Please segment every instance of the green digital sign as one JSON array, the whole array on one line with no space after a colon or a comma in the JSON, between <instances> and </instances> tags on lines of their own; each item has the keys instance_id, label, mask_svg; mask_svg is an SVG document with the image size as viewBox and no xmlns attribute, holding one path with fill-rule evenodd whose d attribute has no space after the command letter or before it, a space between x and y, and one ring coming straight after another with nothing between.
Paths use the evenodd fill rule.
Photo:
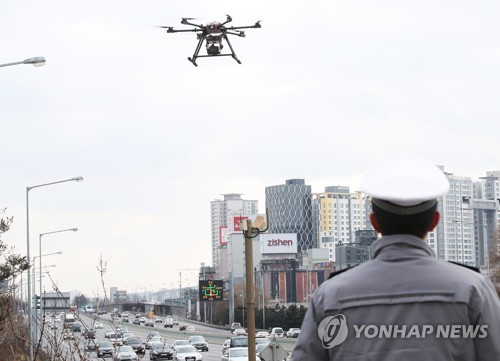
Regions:
<instances>
[{"instance_id":1,"label":"green digital sign","mask_svg":"<svg viewBox=\"0 0 500 361\"><path fill-rule=\"evenodd\" d=\"M222 280L199 280L199 301L222 301L223 297L224 281Z\"/></svg>"}]
</instances>

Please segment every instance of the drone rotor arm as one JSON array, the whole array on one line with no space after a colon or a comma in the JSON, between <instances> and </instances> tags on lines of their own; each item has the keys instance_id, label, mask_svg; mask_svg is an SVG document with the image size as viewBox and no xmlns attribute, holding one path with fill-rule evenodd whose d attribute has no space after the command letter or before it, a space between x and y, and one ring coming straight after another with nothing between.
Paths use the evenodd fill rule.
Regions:
<instances>
[{"instance_id":1,"label":"drone rotor arm","mask_svg":"<svg viewBox=\"0 0 500 361\"><path fill-rule=\"evenodd\" d=\"M221 24L221 26L222 26L232 21L232 17L228 14L226 14L227 18L226 21Z\"/></svg>"},{"instance_id":2,"label":"drone rotor arm","mask_svg":"<svg viewBox=\"0 0 500 361\"><path fill-rule=\"evenodd\" d=\"M239 36L240 37L244 37L246 36L244 32L242 31L237 32L225 31L226 34Z\"/></svg>"},{"instance_id":3,"label":"drone rotor arm","mask_svg":"<svg viewBox=\"0 0 500 361\"><path fill-rule=\"evenodd\" d=\"M204 28L204 25L200 24L190 23L190 22L186 20L188 19L183 19L181 22L181 24L185 25L189 25L197 27L201 29L202 28Z\"/></svg>"},{"instance_id":4,"label":"drone rotor arm","mask_svg":"<svg viewBox=\"0 0 500 361\"><path fill-rule=\"evenodd\" d=\"M259 22L256 23L256 24L249 26L237 26L227 27L224 29L229 30L235 30L244 29L257 28L261 28L261 26Z\"/></svg>"}]
</instances>

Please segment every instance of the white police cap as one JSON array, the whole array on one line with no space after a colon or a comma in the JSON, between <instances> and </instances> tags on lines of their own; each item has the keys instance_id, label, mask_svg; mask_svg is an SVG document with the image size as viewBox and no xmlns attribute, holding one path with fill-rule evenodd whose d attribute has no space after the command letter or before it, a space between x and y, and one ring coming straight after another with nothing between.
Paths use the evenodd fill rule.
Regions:
<instances>
[{"instance_id":1,"label":"white police cap","mask_svg":"<svg viewBox=\"0 0 500 361\"><path fill-rule=\"evenodd\" d=\"M372 202L381 208L389 212L399 214L414 214L422 212L431 207L436 203L437 199L448 192L449 188L449 182L441 169L424 159L419 157L411 156L402 156L398 155L378 161L367 171L361 183L361 190L372 197Z\"/></svg>"}]
</instances>

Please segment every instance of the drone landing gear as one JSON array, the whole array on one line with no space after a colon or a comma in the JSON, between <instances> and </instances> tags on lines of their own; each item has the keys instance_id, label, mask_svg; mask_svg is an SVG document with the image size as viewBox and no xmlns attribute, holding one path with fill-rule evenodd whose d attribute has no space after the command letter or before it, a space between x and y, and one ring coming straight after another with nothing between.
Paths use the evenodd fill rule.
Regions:
<instances>
[{"instance_id":1,"label":"drone landing gear","mask_svg":"<svg viewBox=\"0 0 500 361\"><path fill-rule=\"evenodd\" d=\"M188 57L188 59L193 65L197 67L198 66L195 61L196 58L192 59L191 57Z\"/></svg>"}]
</instances>

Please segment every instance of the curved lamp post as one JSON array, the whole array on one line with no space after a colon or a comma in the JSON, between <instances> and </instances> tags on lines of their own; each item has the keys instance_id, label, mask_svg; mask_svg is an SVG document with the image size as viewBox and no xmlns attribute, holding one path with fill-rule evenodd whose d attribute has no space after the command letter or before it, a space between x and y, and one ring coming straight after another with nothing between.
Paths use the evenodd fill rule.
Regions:
<instances>
[{"instance_id":1,"label":"curved lamp post","mask_svg":"<svg viewBox=\"0 0 500 361\"><path fill-rule=\"evenodd\" d=\"M37 185L29 187L26 187L26 219L27 241L27 259L30 260L31 259L30 254L29 228L29 191L35 188L43 187L71 181L84 181L82 176L72 178L53 182ZM32 308L28 306L28 324L30 351L30 356L29 360L33 361L33 331L32 322L33 324ZM28 282L27 287L27 293L29 302L33 302L31 294L31 285L30 268L26 271L28 272L27 277Z\"/></svg>"},{"instance_id":2,"label":"curved lamp post","mask_svg":"<svg viewBox=\"0 0 500 361\"><path fill-rule=\"evenodd\" d=\"M46 60L45 59L44 57L31 57L33 58L29 58L22 61L14 62L10 63L0 64L0 67L4 67L9 66L24 64L31 64L38 67L45 65Z\"/></svg>"}]
</instances>

